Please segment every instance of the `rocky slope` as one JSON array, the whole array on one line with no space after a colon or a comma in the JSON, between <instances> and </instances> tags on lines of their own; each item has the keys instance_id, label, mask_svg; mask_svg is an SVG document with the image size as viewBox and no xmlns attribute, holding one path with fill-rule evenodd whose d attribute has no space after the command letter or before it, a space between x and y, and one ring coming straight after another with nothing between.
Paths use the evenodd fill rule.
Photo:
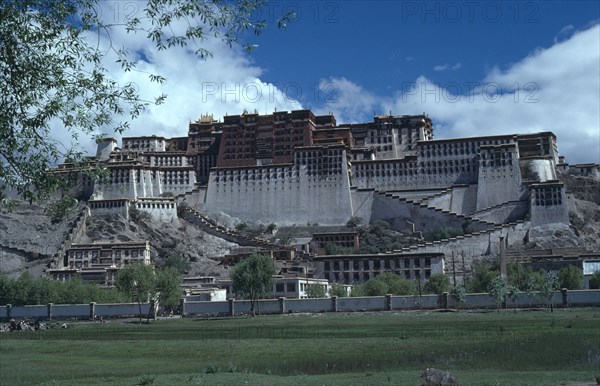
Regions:
<instances>
[{"instance_id":1,"label":"rocky slope","mask_svg":"<svg viewBox=\"0 0 600 386\"><path fill-rule=\"evenodd\" d=\"M227 253L237 245L207 234L182 220L176 219L168 223L157 221L151 217L143 215L135 219L126 219L119 215L95 216L88 218L85 235L75 241L79 243L107 242L149 241L151 245L151 258L156 263L163 263L164 259L159 252L164 245L175 246L190 262L190 268L187 275L211 275L218 276L227 275L227 271L218 265L219 257ZM12 209L0 208L0 271L15 277L26 270L37 276L41 275L49 262L67 236L82 206L77 207L62 221L54 223L43 207L34 205L18 204Z\"/></svg>"},{"instance_id":2,"label":"rocky slope","mask_svg":"<svg viewBox=\"0 0 600 386\"><path fill-rule=\"evenodd\" d=\"M167 223L155 220L149 216L139 213L128 220L118 215L89 217L86 233L76 241L81 243L106 242L151 241L153 262L161 264L165 257L160 255L167 248L175 249L191 261L188 275L227 275L227 271L218 264L219 258L228 252L237 245L205 233L182 219L176 219ZM44 207L19 203L12 209L0 208L0 272L16 275L28 270L36 276L41 274L68 234L82 206L75 207L63 221L54 223ZM534 228L529 232L529 238L509 248L520 250L571 247L584 248L595 251L600 251L600 182L591 178L574 176L559 176L566 186L571 225L550 224ZM220 222L231 219L224 217Z\"/></svg>"}]
</instances>

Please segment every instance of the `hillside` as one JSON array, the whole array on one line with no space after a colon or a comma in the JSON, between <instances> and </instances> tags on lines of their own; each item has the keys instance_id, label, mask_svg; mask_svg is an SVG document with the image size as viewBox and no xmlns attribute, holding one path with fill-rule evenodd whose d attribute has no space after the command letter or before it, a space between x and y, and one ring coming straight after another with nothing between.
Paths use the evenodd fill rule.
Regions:
<instances>
[{"instance_id":1,"label":"hillside","mask_svg":"<svg viewBox=\"0 0 600 386\"><path fill-rule=\"evenodd\" d=\"M169 223L159 222L143 214L135 219L127 219L118 215L96 216L87 219L85 235L77 240L78 243L107 242L150 241L151 247L151 257L154 263L162 264L165 260L158 251L165 245L183 254L185 258L191 260L188 275L227 275L226 271L218 263L218 259L237 245L208 234L181 219ZM39 276L68 234L82 206L73 209L69 216L55 224L42 206L18 204L11 211L5 208L0 211L0 271L13 276L29 270L34 276Z\"/></svg>"},{"instance_id":2,"label":"hillside","mask_svg":"<svg viewBox=\"0 0 600 386\"><path fill-rule=\"evenodd\" d=\"M165 253L178 254L190 261L189 276L200 275L223 276L228 272L219 265L220 258L238 245L206 233L180 218L167 222L161 222L142 212L133 213L128 220L118 214L88 217L85 234L74 241L81 243L102 242L136 242L148 240L151 245L151 255L153 262L160 265L164 263ZM27 270L37 277L41 274L68 235L83 207L81 204L73 208L63 220L54 223L45 206L17 203L12 209L0 208L0 271L15 276ZM567 198L571 225L551 224L532 228L527 239L509 246L511 250L525 250L570 247L578 247L596 251L600 250L600 182L591 178L576 176L560 176L567 188ZM397 240L386 234L373 240L380 248L386 243L392 245ZM373 238L372 233L362 234L360 239ZM287 232L284 227L277 232L277 237ZM409 238L405 242L418 242ZM290 232L296 228L291 226Z\"/></svg>"}]
</instances>

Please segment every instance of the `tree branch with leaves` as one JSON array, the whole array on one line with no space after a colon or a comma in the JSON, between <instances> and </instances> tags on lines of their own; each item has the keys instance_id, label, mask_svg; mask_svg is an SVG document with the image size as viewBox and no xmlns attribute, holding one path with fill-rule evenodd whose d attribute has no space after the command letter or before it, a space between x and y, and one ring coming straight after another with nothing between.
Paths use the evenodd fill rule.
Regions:
<instances>
[{"instance_id":1,"label":"tree branch with leaves","mask_svg":"<svg viewBox=\"0 0 600 386\"><path fill-rule=\"evenodd\" d=\"M233 288L236 293L249 299L251 303L251 313L255 317L255 306L260 298L272 292L272 278L275 273L275 270L271 256L263 254L253 254L252 256L241 261L232 268L230 275L233 284Z\"/></svg>"},{"instance_id":2,"label":"tree branch with leaves","mask_svg":"<svg viewBox=\"0 0 600 386\"><path fill-rule=\"evenodd\" d=\"M99 0L9 0L2 2L0 9L0 157L0 202L7 202L8 192L14 190L23 198L30 201L44 199L63 184L60 174L46 173L47 169L66 159L81 163L85 158L78 143L81 136L93 136L105 131L121 133L129 128L129 122L151 106L162 103L167 96L160 95L151 100L143 100L133 83L118 84L106 68L110 61L118 62L124 71L139 71L126 48L115 48L110 36L120 28L131 34L142 33L161 51L171 47L194 46L193 52L201 58L213 56L204 46L208 39L215 39L229 46L240 45L247 50L253 49L252 45L245 43L244 38L248 33L258 35L267 26L259 12L269 4L266 0L240 0L234 1L212 0L147 0L140 12L120 20L106 20L102 18L102 7L107 5ZM61 143L51 137L51 131L58 128L66 133L71 143ZM277 22L281 29L295 16L287 13ZM163 83L166 79L159 74L147 74L150 82ZM99 42L108 41L108 49Z\"/></svg>"}]
</instances>

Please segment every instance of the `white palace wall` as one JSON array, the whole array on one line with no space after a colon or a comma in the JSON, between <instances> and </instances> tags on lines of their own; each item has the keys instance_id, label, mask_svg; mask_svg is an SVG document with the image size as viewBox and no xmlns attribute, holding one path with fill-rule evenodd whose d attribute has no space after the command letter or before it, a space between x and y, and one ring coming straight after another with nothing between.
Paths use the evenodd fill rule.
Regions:
<instances>
[{"instance_id":1,"label":"white palace wall","mask_svg":"<svg viewBox=\"0 0 600 386\"><path fill-rule=\"evenodd\" d=\"M172 198L141 198L130 204L138 210L149 213L151 215L155 218L164 221L178 221L177 212L177 206L175 200Z\"/></svg>"},{"instance_id":2,"label":"white palace wall","mask_svg":"<svg viewBox=\"0 0 600 386\"><path fill-rule=\"evenodd\" d=\"M517 201L522 199L527 192L522 185L522 180L517 151L514 144L504 144L499 146L487 146L481 149L481 156L479 162L479 171L477 201L477 212L509 201Z\"/></svg>"},{"instance_id":3,"label":"white palace wall","mask_svg":"<svg viewBox=\"0 0 600 386\"><path fill-rule=\"evenodd\" d=\"M327 173L319 172L319 164L297 160L294 165L273 165L258 167L230 169L214 169L210 174L206 199L206 210L210 213L224 212L231 216L246 221L272 222L283 225L315 223L327 225L345 224L352 215L352 207L345 150L337 150L339 154L329 159L334 161L335 171ZM321 162L319 156L314 156L313 162Z\"/></svg>"},{"instance_id":4,"label":"white palace wall","mask_svg":"<svg viewBox=\"0 0 600 386\"><path fill-rule=\"evenodd\" d=\"M177 219L177 208L175 199L171 198L139 198L136 200L123 199L107 200L90 200L88 203L92 215L102 215L119 214L128 219L132 208L148 213L157 219L164 221L172 221Z\"/></svg>"},{"instance_id":5,"label":"white palace wall","mask_svg":"<svg viewBox=\"0 0 600 386\"><path fill-rule=\"evenodd\" d=\"M94 189L94 199L102 200L117 199L136 199L139 197L159 197L166 193L170 193L174 195L182 194L192 190L196 181L195 171L190 167L176 168L169 169L165 168L149 168L138 166L132 166L128 167L117 167L108 169L110 174L107 182L96 182Z\"/></svg>"}]
</instances>

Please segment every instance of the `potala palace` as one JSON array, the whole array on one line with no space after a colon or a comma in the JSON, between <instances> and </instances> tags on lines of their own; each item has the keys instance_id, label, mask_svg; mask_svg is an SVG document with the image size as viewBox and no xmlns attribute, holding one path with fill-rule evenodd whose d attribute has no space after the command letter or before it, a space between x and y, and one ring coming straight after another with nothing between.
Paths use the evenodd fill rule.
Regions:
<instances>
[{"instance_id":1,"label":"potala palace","mask_svg":"<svg viewBox=\"0 0 600 386\"><path fill-rule=\"evenodd\" d=\"M533 235L530 230L539 225L554 223L570 224L565 188L559 180L560 174L583 175L600 180L600 166L596 164L570 165L559 155L556 136L551 132L444 139L434 139L433 121L426 115L381 115L366 123L338 124L333 115L316 116L308 109L264 115L246 112L217 121L209 114L190 124L187 137L167 138L151 136L123 138L121 146L112 138L99 139L95 162L108 168L107 178L94 181L83 179L79 187L88 194L91 214L118 213L127 216L132 207L165 221L178 221L177 206L185 202L185 208L220 235L236 234L212 220L224 214L236 221L266 224L273 223L280 227L309 224L341 227L353 218L369 224L383 219L395 230L411 234L422 234L441 226L463 229L465 235L439 241L419 243L387 254L392 263L383 263L382 267L393 270L405 254L438 260L435 270L443 272L450 255L461 255L469 260L498 251L501 246ZM363 281L369 276L354 274L353 269L339 274L332 271L334 262L329 256L327 261L315 258L315 276L344 282ZM71 173L73 165L63 164L56 172ZM256 241L256 245L269 250L274 244Z\"/></svg>"}]
</instances>

